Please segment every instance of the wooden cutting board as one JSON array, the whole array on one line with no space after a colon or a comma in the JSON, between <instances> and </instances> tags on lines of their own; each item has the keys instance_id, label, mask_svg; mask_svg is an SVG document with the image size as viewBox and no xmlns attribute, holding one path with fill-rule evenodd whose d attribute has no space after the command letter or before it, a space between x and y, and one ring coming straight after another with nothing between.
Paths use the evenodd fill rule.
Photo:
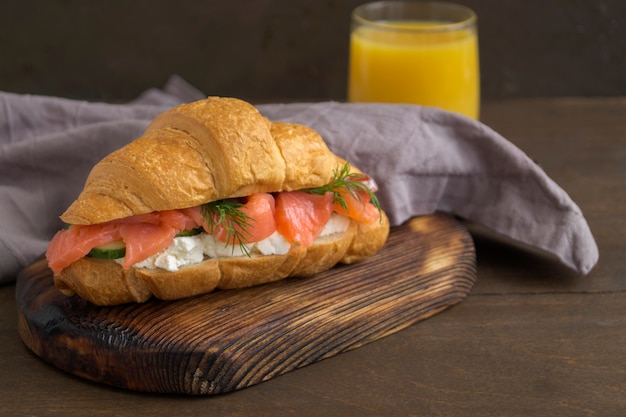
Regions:
<instances>
[{"instance_id":1,"label":"wooden cutting board","mask_svg":"<svg viewBox=\"0 0 626 417\"><path fill-rule=\"evenodd\" d=\"M476 277L474 245L470 235L457 221L447 215L436 214L415 218L400 227L392 228L388 242L380 252L371 258L351 266L341 266L309 278L296 278L240 290L225 290L178 301L152 300L146 303L106 307L97 307L77 297L66 298L53 287L52 273L43 259L22 270L17 279L18 328L23 341L35 354L64 371L91 380L126 389L161 393L216 394L241 389L376 340L429 317L463 300L473 287Z\"/></svg>"}]
</instances>

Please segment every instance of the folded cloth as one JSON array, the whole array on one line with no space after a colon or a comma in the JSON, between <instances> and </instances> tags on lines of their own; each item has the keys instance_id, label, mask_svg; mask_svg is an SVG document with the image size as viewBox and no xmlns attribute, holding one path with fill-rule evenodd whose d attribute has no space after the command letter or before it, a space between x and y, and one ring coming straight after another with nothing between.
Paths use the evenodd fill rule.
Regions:
<instances>
[{"instance_id":1,"label":"folded cloth","mask_svg":"<svg viewBox=\"0 0 626 417\"><path fill-rule=\"evenodd\" d=\"M433 108L409 105L333 103L261 105L257 107L267 118L306 124L319 132L335 153L350 161L374 178L379 186L378 196L393 225L397 225L414 216L443 211L482 225L508 238L554 255L565 265L583 274L588 273L598 261L598 248L581 210L563 190L521 150L484 124L457 114Z\"/></svg>"},{"instance_id":2,"label":"folded cloth","mask_svg":"<svg viewBox=\"0 0 626 417\"><path fill-rule=\"evenodd\" d=\"M319 103L267 104L256 106L267 118L306 124L319 132L332 150L372 176L379 185L378 196L393 225L399 225L411 217L441 211L450 213L480 224L508 237L555 255L565 265L583 274L590 271L598 260L598 249L581 211L568 195L519 149L485 125L456 114L420 106L323 102ZM140 136L151 119L163 111L178 104L203 98L204 94L174 75L162 90L152 89L128 104L104 104L49 97L0 93L0 283L13 282L18 271L44 253L49 239L63 225L58 217L78 195L92 166L107 154Z\"/></svg>"}]
</instances>

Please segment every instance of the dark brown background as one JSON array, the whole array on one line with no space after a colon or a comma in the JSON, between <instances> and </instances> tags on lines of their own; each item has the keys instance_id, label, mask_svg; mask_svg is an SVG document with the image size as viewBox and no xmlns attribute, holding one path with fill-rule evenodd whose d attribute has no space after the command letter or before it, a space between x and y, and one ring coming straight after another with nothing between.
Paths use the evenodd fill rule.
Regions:
<instances>
[{"instance_id":1,"label":"dark brown background","mask_svg":"<svg viewBox=\"0 0 626 417\"><path fill-rule=\"evenodd\" d=\"M210 0L148 1L8 0L0 4L0 90L90 99L126 99L134 97L147 88L162 85L171 74L178 74L208 94L235 96L253 100L298 99L343 100L345 96L350 11L364 0ZM482 93L485 98L548 96L605 96L626 95L626 3L622 0L462 0L478 13L482 72Z\"/></svg>"}]
</instances>

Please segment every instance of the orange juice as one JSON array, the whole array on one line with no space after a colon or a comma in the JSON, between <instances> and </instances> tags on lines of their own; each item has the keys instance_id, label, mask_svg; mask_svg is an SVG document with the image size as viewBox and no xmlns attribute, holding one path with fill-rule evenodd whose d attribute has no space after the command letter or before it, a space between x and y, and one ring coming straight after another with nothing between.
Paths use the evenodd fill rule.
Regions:
<instances>
[{"instance_id":1,"label":"orange juice","mask_svg":"<svg viewBox=\"0 0 626 417\"><path fill-rule=\"evenodd\" d=\"M478 48L477 34L474 28L459 28L455 30L444 30L442 25L413 21L400 21L392 23L388 22L375 26L361 26L354 29L351 36L348 100L352 102L384 102L421 104L458 112L474 119L478 119L480 99Z\"/></svg>"}]
</instances>

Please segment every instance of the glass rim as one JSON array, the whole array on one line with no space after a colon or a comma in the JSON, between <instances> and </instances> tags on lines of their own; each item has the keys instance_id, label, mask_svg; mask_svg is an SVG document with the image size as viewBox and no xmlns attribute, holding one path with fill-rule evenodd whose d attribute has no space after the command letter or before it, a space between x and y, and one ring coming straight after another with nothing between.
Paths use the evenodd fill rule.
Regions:
<instances>
[{"instance_id":1,"label":"glass rim","mask_svg":"<svg viewBox=\"0 0 626 417\"><path fill-rule=\"evenodd\" d=\"M424 33L447 32L463 29L475 25L477 21L477 14L470 8L456 3L444 1L421 1L399 0L393 1L383 0L379 1L365 3L358 6L351 12L352 21L361 25L380 30L392 30L395 32L402 32L413 33L411 32ZM465 13L465 18L461 20L450 22L439 22L435 25L416 28L417 27L401 27L394 23L399 21L416 20L412 18L403 19L397 18L391 18L387 20L379 20L367 18L362 15L366 9L374 8L388 6L430 7L453 9L458 12Z\"/></svg>"}]
</instances>

